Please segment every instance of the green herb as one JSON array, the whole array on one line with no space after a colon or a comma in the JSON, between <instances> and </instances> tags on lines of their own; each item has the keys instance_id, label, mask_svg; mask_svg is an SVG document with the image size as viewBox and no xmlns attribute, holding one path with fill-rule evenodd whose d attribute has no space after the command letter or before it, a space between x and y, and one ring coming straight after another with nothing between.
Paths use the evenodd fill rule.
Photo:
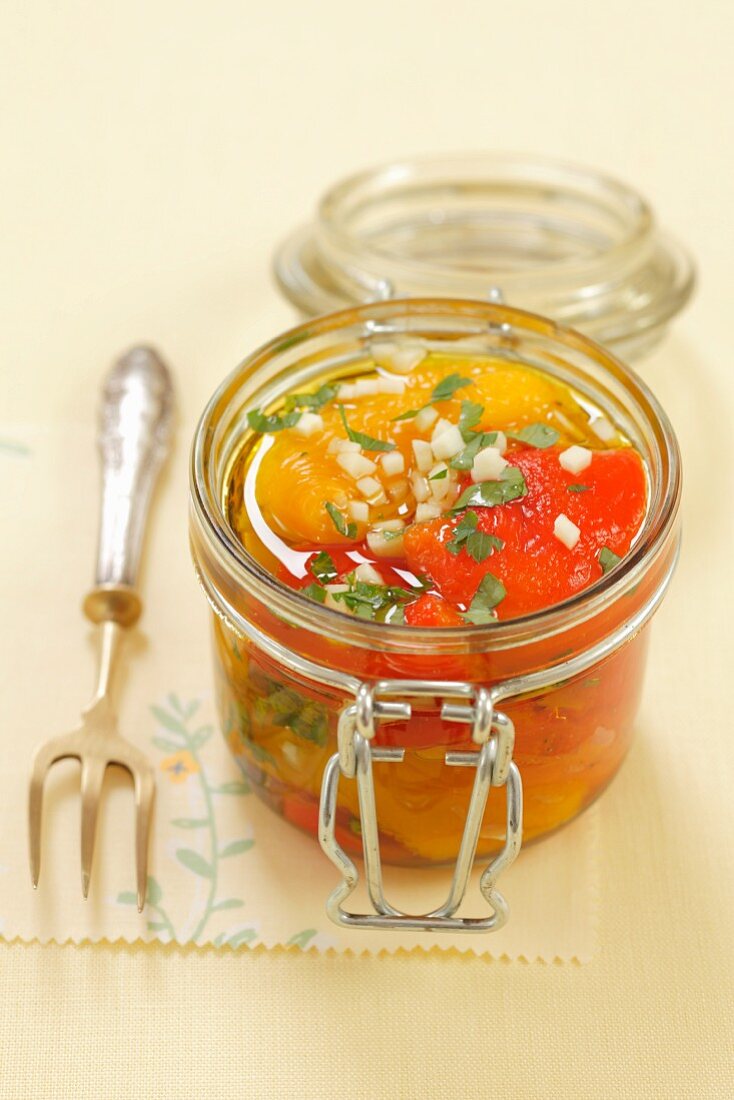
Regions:
<instances>
[{"instance_id":1,"label":"green herb","mask_svg":"<svg viewBox=\"0 0 734 1100\"><path fill-rule=\"evenodd\" d=\"M395 417L393 417L391 422L395 422L400 421L411 419L418 415L418 413L422 411L422 408L425 408L429 406L424 406L421 408L411 409Z\"/></svg>"},{"instance_id":2,"label":"green herb","mask_svg":"<svg viewBox=\"0 0 734 1100\"><path fill-rule=\"evenodd\" d=\"M499 537L477 530L478 516L474 511L467 511L454 530L452 539L445 544L448 551L457 556L463 547L475 561L480 563L494 552L502 549L505 544Z\"/></svg>"},{"instance_id":3,"label":"green herb","mask_svg":"<svg viewBox=\"0 0 734 1100\"><path fill-rule=\"evenodd\" d=\"M309 568L311 572L317 579L323 583L327 583L337 577L338 572L331 556L325 551L320 551L309 564Z\"/></svg>"},{"instance_id":4,"label":"green herb","mask_svg":"<svg viewBox=\"0 0 734 1100\"><path fill-rule=\"evenodd\" d=\"M449 469L445 468L430 476L429 475L428 481L434 481L444 479L448 476L448 470Z\"/></svg>"},{"instance_id":5,"label":"green herb","mask_svg":"<svg viewBox=\"0 0 734 1100\"><path fill-rule=\"evenodd\" d=\"M541 423L533 423L520 430L518 433L507 433L510 437L533 447L540 449L545 449L551 446L557 442L559 438L559 432L554 428L548 425Z\"/></svg>"},{"instance_id":6,"label":"green herb","mask_svg":"<svg viewBox=\"0 0 734 1100\"><path fill-rule=\"evenodd\" d=\"M452 459L449 464L451 468L461 470L471 469L475 458L479 451L496 443L498 432L489 432L487 433L467 433L469 436L468 446Z\"/></svg>"},{"instance_id":7,"label":"green herb","mask_svg":"<svg viewBox=\"0 0 734 1100\"><path fill-rule=\"evenodd\" d=\"M255 431L262 433L273 433L294 426L299 420L301 415L300 411L291 411L282 416L278 414L265 415L258 408L247 413L248 424Z\"/></svg>"},{"instance_id":8,"label":"green herb","mask_svg":"<svg viewBox=\"0 0 734 1100\"><path fill-rule=\"evenodd\" d=\"M472 380L461 376L457 373L454 373L441 380L436 386L433 391L430 402L431 404L451 398L456 392L459 389L472 384Z\"/></svg>"},{"instance_id":9,"label":"green herb","mask_svg":"<svg viewBox=\"0 0 734 1100\"><path fill-rule=\"evenodd\" d=\"M366 434L351 429L348 424L344 407L341 403L338 407L340 415L348 437L351 441L356 442L365 450L372 451L391 451L395 449L396 443L378 440Z\"/></svg>"},{"instance_id":10,"label":"green herb","mask_svg":"<svg viewBox=\"0 0 734 1100\"><path fill-rule=\"evenodd\" d=\"M312 582L301 590L302 594L315 601L322 604L325 602L326 594L326 590L321 585Z\"/></svg>"},{"instance_id":11,"label":"green herb","mask_svg":"<svg viewBox=\"0 0 734 1100\"><path fill-rule=\"evenodd\" d=\"M500 580L491 573L487 573L482 579L478 587L467 612L463 616L466 621L479 625L485 624L496 620L497 616L494 609L506 595L506 589Z\"/></svg>"},{"instance_id":12,"label":"green herb","mask_svg":"<svg viewBox=\"0 0 734 1100\"><path fill-rule=\"evenodd\" d=\"M589 491L590 487L586 485L582 484L569 484L567 487L567 491L571 492L578 493Z\"/></svg>"},{"instance_id":13,"label":"green herb","mask_svg":"<svg viewBox=\"0 0 734 1100\"><path fill-rule=\"evenodd\" d=\"M402 625L405 623L404 610L404 606L397 605L387 614L385 621L390 622L388 623Z\"/></svg>"},{"instance_id":14,"label":"green herb","mask_svg":"<svg viewBox=\"0 0 734 1100\"><path fill-rule=\"evenodd\" d=\"M379 585L357 580L353 572L344 578L350 587L345 591L332 593L333 601L343 604L353 614L364 619L385 621L386 616L390 614L390 609L413 600L416 594L398 586Z\"/></svg>"},{"instance_id":15,"label":"green herb","mask_svg":"<svg viewBox=\"0 0 734 1100\"><path fill-rule=\"evenodd\" d=\"M484 412L483 406L468 400L462 401L461 410L459 421L459 428L466 442L469 442L473 437L473 432L471 431L480 421Z\"/></svg>"},{"instance_id":16,"label":"green herb","mask_svg":"<svg viewBox=\"0 0 734 1100\"><path fill-rule=\"evenodd\" d=\"M622 559L610 549L604 545L599 554L599 563L602 569L603 574L605 574L615 567Z\"/></svg>"},{"instance_id":17,"label":"green herb","mask_svg":"<svg viewBox=\"0 0 734 1100\"><path fill-rule=\"evenodd\" d=\"M285 407L286 411L308 408L314 410L320 409L336 396L339 388L337 385L324 384L313 394L295 394L287 396L285 400Z\"/></svg>"},{"instance_id":18,"label":"green herb","mask_svg":"<svg viewBox=\"0 0 734 1100\"><path fill-rule=\"evenodd\" d=\"M391 541L400 538L404 535L404 529L402 528L395 530L382 530L379 532L384 541Z\"/></svg>"},{"instance_id":19,"label":"green herb","mask_svg":"<svg viewBox=\"0 0 734 1100\"><path fill-rule=\"evenodd\" d=\"M357 531L357 525L354 523L347 523L338 508L332 502L324 502L324 506L332 521L336 530L342 536L352 539L356 537Z\"/></svg>"},{"instance_id":20,"label":"green herb","mask_svg":"<svg viewBox=\"0 0 734 1100\"><path fill-rule=\"evenodd\" d=\"M455 513L469 506L492 506L508 502L526 495L527 487L522 473L519 468L509 465L502 470L500 480L483 482L469 486L460 496L452 510Z\"/></svg>"}]
</instances>

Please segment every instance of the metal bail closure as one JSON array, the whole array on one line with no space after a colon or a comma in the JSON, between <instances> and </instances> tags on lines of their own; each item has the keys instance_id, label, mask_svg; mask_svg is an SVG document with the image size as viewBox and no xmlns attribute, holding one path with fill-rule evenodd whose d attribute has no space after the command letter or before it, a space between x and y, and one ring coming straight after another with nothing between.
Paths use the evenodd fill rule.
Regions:
<instances>
[{"instance_id":1,"label":"metal bail closure","mask_svg":"<svg viewBox=\"0 0 734 1100\"><path fill-rule=\"evenodd\" d=\"M515 860L522 842L522 784L519 770L512 760L515 730L509 717L494 710L489 690L465 683L385 680L372 685L360 684L355 702L342 710L338 726L338 751L328 761L323 775L319 821L319 839L322 848L344 879L329 897L326 907L329 917L340 926L355 928L466 932L494 932L506 922L509 910L503 895L495 887L501 872ZM384 895L373 777L373 762L403 762L405 748L371 747L378 723L410 718L412 708L409 702L384 700L391 695L404 700L406 696L441 696L451 698L468 698L468 703L444 702L441 713L444 720L470 723L477 752L447 752L444 761L451 766L474 767L476 772L466 820L449 894L443 905L424 915L405 914L391 905ZM490 787L506 786L506 831L504 847L481 874L479 888L491 911L485 917L467 918L455 916L465 896ZM358 885L359 874L354 862L337 842L335 832L339 781L342 776L357 781L366 883L373 913L349 913L342 906Z\"/></svg>"}]
</instances>

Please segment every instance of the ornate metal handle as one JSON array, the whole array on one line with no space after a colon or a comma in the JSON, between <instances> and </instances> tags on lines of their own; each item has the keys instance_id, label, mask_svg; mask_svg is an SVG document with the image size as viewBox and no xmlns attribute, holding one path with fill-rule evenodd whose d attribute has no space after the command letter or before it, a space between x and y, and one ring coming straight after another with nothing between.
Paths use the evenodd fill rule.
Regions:
<instances>
[{"instance_id":1,"label":"ornate metal handle","mask_svg":"<svg viewBox=\"0 0 734 1100\"><path fill-rule=\"evenodd\" d=\"M115 363L105 382L101 404L98 442L102 461L102 499L95 585L106 588L135 587L149 502L157 476L168 452L172 429L174 400L172 381L168 369L154 350L143 345L131 349Z\"/></svg>"}]
</instances>

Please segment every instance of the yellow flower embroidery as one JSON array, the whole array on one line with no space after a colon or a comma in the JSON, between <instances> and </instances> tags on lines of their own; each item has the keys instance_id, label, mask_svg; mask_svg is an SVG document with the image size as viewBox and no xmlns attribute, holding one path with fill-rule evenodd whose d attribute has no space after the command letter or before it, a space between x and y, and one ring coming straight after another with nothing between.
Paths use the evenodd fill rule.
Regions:
<instances>
[{"instance_id":1,"label":"yellow flower embroidery","mask_svg":"<svg viewBox=\"0 0 734 1100\"><path fill-rule=\"evenodd\" d=\"M199 772L200 768L194 756L187 750L182 750L166 758L161 762L160 767L167 775L172 782L179 783L184 781L188 776Z\"/></svg>"}]
</instances>

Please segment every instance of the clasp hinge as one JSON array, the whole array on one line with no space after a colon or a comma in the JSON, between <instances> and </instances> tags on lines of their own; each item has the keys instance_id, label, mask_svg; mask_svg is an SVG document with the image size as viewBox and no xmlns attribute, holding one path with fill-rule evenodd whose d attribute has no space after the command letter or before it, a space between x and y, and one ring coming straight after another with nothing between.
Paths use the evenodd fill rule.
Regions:
<instances>
[{"instance_id":1,"label":"clasp hinge","mask_svg":"<svg viewBox=\"0 0 734 1100\"><path fill-rule=\"evenodd\" d=\"M343 881L327 899L327 913L340 926L364 928L478 932L498 930L508 918L508 905L496 886L498 875L517 858L522 838L522 785L519 771L512 761L515 728L508 716L494 710L489 690L471 685L420 681L381 681L375 685L361 684L354 702L341 711L338 728L338 750L327 763L322 784L318 838L325 853L341 872ZM412 709L405 696L443 695L451 699L464 696L469 702L443 702L441 712L443 720L471 723L476 752L446 752L446 765L476 768L467 816L449 894L444 904L427 914L413 915L401 912L385 900L373 777L373 762L403 762L405 749L371 746L379 723L410 718ZM479 888L492 913L482 918L463 918L455 915L466 894L489 792L491 786L506 786L507 801L505 845L480 876ZM373 913L348 913L342 905L356 888L360 876L354 863L337 842L335 832L338 789L341 776L357 780L366 882ZM402 697L400 701L380 698L387 695Z\"/></svg>"}]
</instances>

